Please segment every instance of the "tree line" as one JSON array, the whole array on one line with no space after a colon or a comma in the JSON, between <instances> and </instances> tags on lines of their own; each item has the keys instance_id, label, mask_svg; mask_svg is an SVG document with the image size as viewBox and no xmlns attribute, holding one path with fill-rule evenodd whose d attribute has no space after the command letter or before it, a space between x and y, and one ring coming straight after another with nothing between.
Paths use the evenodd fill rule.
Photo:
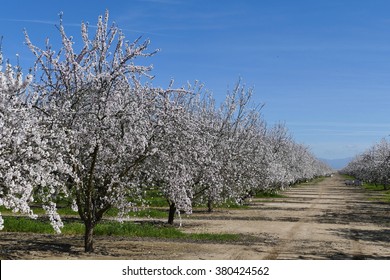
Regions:
<instances>
[{"instance_id":1,"label":"tree line","mask_svg":"<svg viewBox=\"0 0 390 280\"><path fill-rule=\"evenodd\" d=\"M0 206L35 217L31 207L33 203L41 205L46 212L54 229L60 233L63 224L56 205L59 200L66 200L79 215L85 226L85 252L93 252L93 230L110 208L117 208L120 221L142 200L147 189L151 187L159 190L165 198L169 207L168 223L173 223L176 212L191 213L194 203L203 203L211 209L227 200L240 202L259 191L275 191L331 172L329 167L314 157L308 147L295 142L283 124L268 127L261 113L262 106L252 104L252 90L239 81L220 105L199 83L176 88L173 82L166 88L154 87L152 83L151 66L137 65L141 58L153 56L158 50L148 51L150 41L139 38L130 43L116 23L110 24L108 12L98 18L96 29L93 33L85 22L81 24L81 50L75 49L74 39L65 32L61 14L58 29L62 44L59 50L54 50L48 39L42 48L35 45L25 30L25 43L36 58L31 73L24 77L19 66L14 67L0 55ZM0 215L0 229L4 226Z\"/></svg>"},{"instance_id":2,"label":"tree line","mask_svg":"<svg viewBox=\"0 0 390 280\"><path fill-rule=\"evenodd\" d=\"M385 190L389 188L390 182L390 142L386 139L382 139L380 142L375 144L364 152L355 157L344 169L339 172L355 177L359 180L377 185L383 185Z\"/></svg>"}]
</instances>

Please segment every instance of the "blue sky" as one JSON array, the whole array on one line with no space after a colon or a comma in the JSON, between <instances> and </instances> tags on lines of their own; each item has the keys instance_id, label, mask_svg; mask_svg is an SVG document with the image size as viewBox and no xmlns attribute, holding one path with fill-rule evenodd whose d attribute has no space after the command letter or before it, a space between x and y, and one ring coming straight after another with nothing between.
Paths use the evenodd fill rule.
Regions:
<instances>
[{"instance_id":1,"label":"blue sky","mask_svg":"<svg viewBox=\"0 0 390 280\"><path fill-rule=\"evenodd\" d=\"M184 1L178 0L80 1L4 1L0 13L0 33L3 37L3 52L13 63L17 52L24 69L33 63L32 57L25 45L22 30L26 28L33 43L43 47L45 38L49 37L55 43L59 38L55 25L58 21L58 13L62 10L67 33L78 37L81 20L94 25L98 15L109 9L110 19L116 22L130 41L141 35L151 40L151 48L160 48L161 52L142 63L153 64L156 77L153 83L157 86L167 86L173 77L177 86L198 80L204 83L206 88L212 91L217 100L222 100L226 93L241 77L247 86L255 89L255 103L264 103L263 115L268 123L285 122L296 141L308 145L317 156L330 159L354 156L390 134L390 36L390 1L364 1L254 0L226 1L196 0Z\"/></svg>"}]
</instances>

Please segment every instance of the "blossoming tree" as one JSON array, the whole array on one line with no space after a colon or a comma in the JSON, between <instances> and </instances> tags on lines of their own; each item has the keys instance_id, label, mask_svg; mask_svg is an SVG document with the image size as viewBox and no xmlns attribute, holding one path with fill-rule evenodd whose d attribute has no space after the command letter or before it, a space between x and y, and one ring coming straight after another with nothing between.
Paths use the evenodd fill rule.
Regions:
<instances>
[{"instance_id":1,"label":"blossoming tree","mask_svg":"<svg viewBox=\"0 0 390 280\"><path fill-rule=\"evenodd\" d=\"M354 158L345 168L341 170L341 174L342 173L353 176L357 179L377 185L379 184L382 185L385 190L389 188L390 182L390 142L386 139L382 139L382 140Z\"/></svg>"},{"instance_id":2,"label":"blossoming tree","mask_svg":"<svg viewBox=\"0 0 390 280\"><path fill-rule=\"evenodd\" d=\"M72 38L67 36L61 20L58 28L62 39L62 49L56 53L48 43L44 49L39 48L33 44L26 32L26 43L37 59L35 67L38 82L34 84L34 89L39 95L39 108L47 117L49 126L61 127L66 133L66 144L58 148L57 153L61 154L72 170L65 183L67 189L64 193L73 199L73 204L85 225L85 252L93 252L93 229L111 207L119 208L119 219L133 207L132 203L140 194L138 175L145 159L156 152L155 142L162 128L163 114L169 111L170 102L165 102L165 96L171 91L154 88L141 82L144 77L151 78L149 74L152 66L137 66L134 62L135 58L152 56L155 52L146 53L149 41L141 43L139 39L132 43L127 42L120 29L114 24L108 25L108 11L104 17L99 17L95 34L91 39L86 23L81 24L82 49L78 52L75 51Z\"/></svg>"},{"instance_id":3,"label":"blossoming tree","mask_svg":"<svg viewBox=\"0 0 390 280\"><path fill-rule=\"evenodd\" d=\"M42 112L33 108L37 101L37 96L27 91L32 78L29 74L24 80L20 67L12 67L8 62L2 72L3 58L0 49L0 205L17 212L28 214L32 219L36 217L29 205L38 197L41 204L49 216L54 229L58 232L63 223L55 210L56 206L53 198L55 193L60 191L63 179L59 174L67 174L71 171L64 162L61 155L56 155L56 150L65 135L60 130L50 129L45 129L45 122L42 117ZM3 221L0 216L0 228L3 228Z\"/></svg>"}]
</instances>

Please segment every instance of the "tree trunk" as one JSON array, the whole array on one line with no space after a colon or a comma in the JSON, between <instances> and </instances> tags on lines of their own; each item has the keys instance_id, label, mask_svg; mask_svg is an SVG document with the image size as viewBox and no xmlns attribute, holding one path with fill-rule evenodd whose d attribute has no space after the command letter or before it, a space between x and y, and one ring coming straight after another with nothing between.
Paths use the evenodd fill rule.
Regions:
<instances>
[{"instance_id":1,"label":"tree trunk","mask_svg":"<svg viewBox=\"0 0 390 280\"><path fill-rule=\"evenodd\" d=\"M213 210L213 204L211 200L208 200L207 207L208 205L208 211L210 214Z\"/></svg>"},{"instance_id":2,"label":"tree trunk","mask_svg":"<svg viewBox=\"0 0 390 280\"><path fill-rule=\"evenodd\" d=\"M86 253L90 253L94 251L93 240L93 236L94 226L92 222L86 221L84 222L85 226L85 238L84 242L85 250Z\"/></svg>"},{"instance_id":3,"label":"tree trunk","mask_svg":"<svg viewBox=\"0 0 390 280\"><path fill-rule=\"evenodd\" d=\"M85 248L85 252L89 253L94 251L93 242L93 231L97 221L96 222L95 216L96 218L96 213L94 210L95 203L94 199L94 177L95 167L98 155L99 150L99 146L97 143L92 154L92 160L89 172L88 173L89 178L87 184L85 191L85 208L84 206L85 214L85 218L84 222L85 226L85 242L84 244Z\"/></svg>"},{"instance_id":4,"label":"tree trunk","mask_svg":"<svg viewBox=\"0 0 390 280\"><path fill-rule=\"evenodd\" d=\"M171 203L169 204L170 208L169 209L168 224L173 225L175 213L176 213L176 208L175 203Z\"/></svg>"}]
</instances>

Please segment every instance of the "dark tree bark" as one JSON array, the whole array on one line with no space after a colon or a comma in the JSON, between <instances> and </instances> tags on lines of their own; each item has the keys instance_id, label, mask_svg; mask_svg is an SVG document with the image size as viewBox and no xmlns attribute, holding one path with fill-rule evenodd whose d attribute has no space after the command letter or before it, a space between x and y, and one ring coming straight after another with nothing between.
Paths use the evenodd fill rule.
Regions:
<instances>
[{"instance_id":1,"label":"dark tree bark","mask_svg":"<svg viewBox=\"0 0 390 280\"><path fill-rule=\"evenodd\" d=\"M213 202L210 200L208 200L207 207L208 207L208 211L209 213L213 212Z\"/></svg>"},{"instance_id":2,"label":"dark tree bark","mask_svg":"<svg viewBox=\"0 0 390 280\"><path fill-rule=\"evenodd\" d=\"M94 226L95 226L92 222L88 221L86 221L84 222L85 226L85 234L84 241L85 251L86 253L90 253L94 251L93 236Z\"/></svg>"},{"instance_id":3,"label":"dark tree bark","mask_svg":"<svg viewBox=\"0 0 390 280\"><path fill-rule=\"evenodd\" d=\"M175 214L177 209L176 210L176 206L175 203L170 202L169 204L170 208L169 209L168 224L173 225L174 221Z\"/></svg>"}]
</instances>

